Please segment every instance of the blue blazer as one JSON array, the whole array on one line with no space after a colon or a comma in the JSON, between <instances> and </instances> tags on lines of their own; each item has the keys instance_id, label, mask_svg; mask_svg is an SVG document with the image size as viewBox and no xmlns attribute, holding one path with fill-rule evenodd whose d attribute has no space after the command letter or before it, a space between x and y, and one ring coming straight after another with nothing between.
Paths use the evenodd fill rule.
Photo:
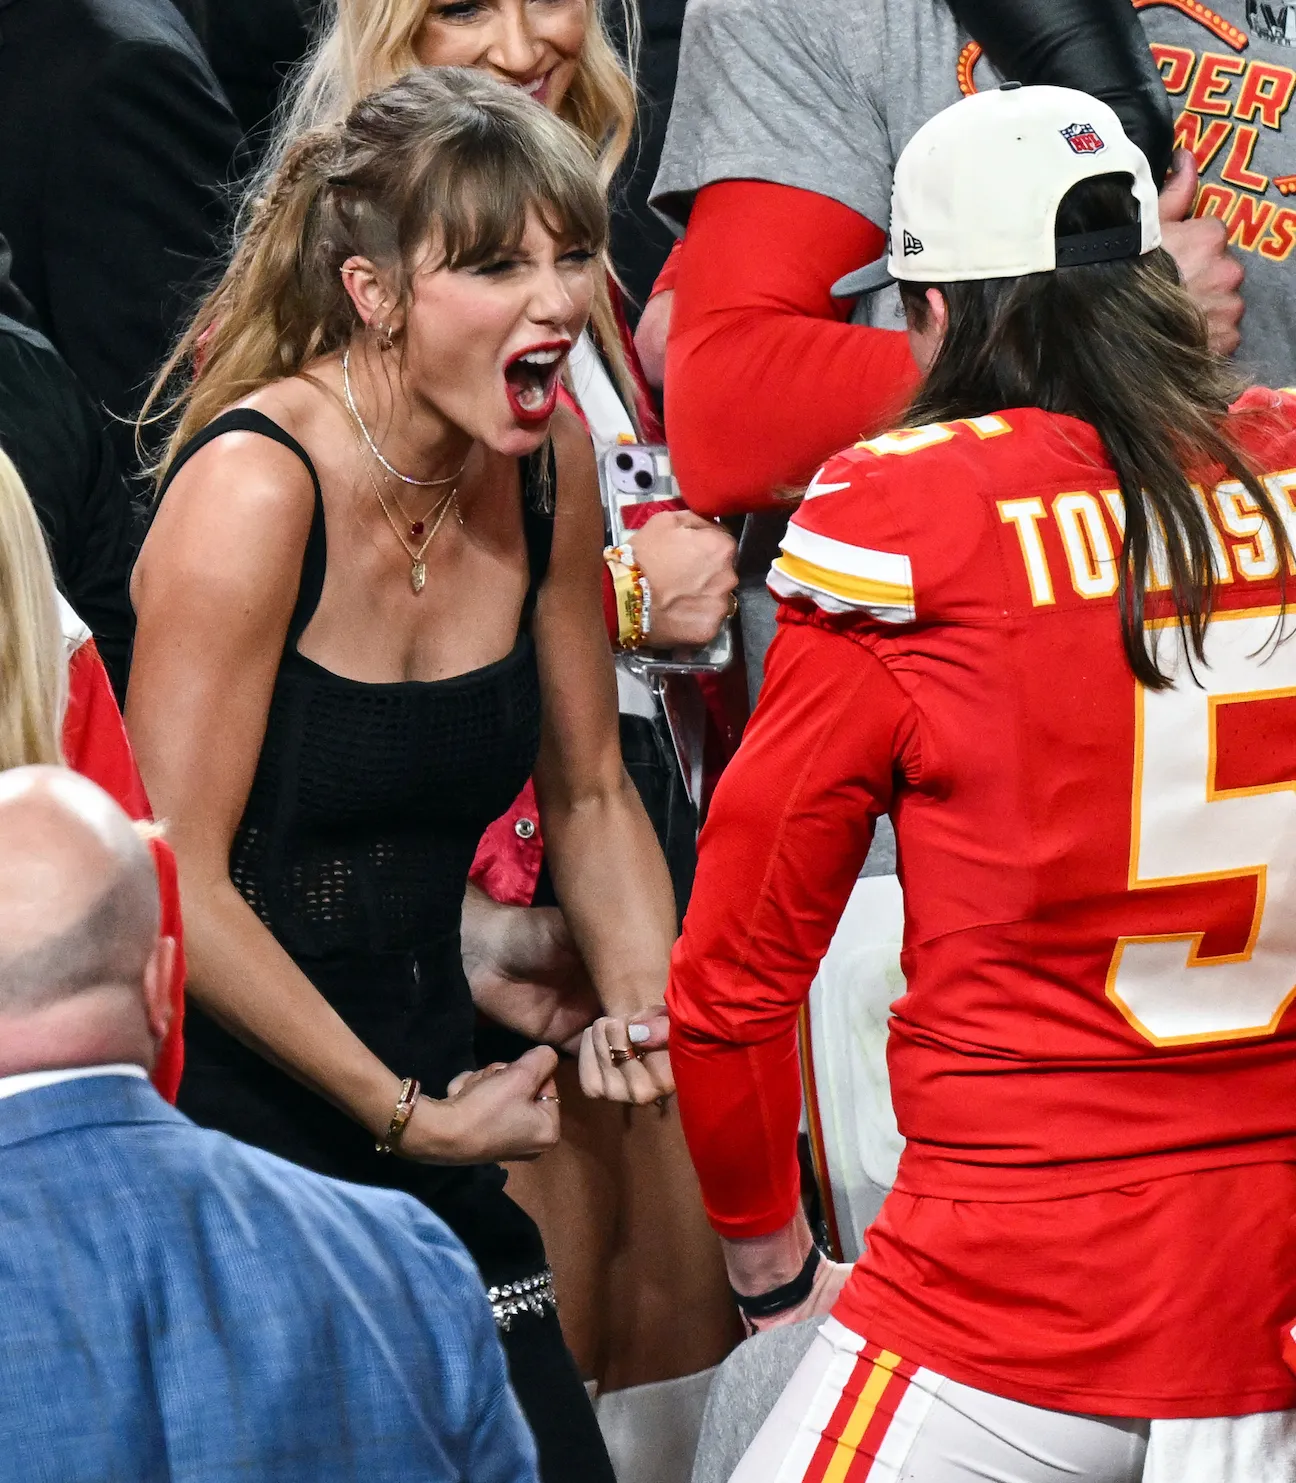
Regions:
<instances>
[{"instance_id":1,"label":"blue blazer","mask_svg":"<svg viewBox=\"0 0 1296 1483\"><path fill-rule=\"evenodd\" d=\"M460 1243L436 1217L409 1196L332 1181L191 1123L140 1080L115 1075L67 1082L0 1099L0 1479L5 1483L419 1483L536 1483L535 1448L507 1382L505 1363L479 1275Z\"/></svg>"}]
</instances>

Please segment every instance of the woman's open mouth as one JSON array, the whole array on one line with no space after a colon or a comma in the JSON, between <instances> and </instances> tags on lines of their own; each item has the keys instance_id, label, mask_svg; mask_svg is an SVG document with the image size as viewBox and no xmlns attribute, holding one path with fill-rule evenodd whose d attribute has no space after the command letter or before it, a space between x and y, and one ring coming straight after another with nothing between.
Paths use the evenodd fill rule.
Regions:
<instances>
[{"instance_id":1,"label":"woman's open mouth","mask_svg":"<svg viewBox=\"0 0 1296 1483\"><path fill-rule=\"evenodd\" d=\"M523 424L534 425L549 420L556 408L561 372L571 348L569 341L556 341L530 347L514 356L506 363L504 374L507 398L514 417Z\"/></svg>"}]
</instances>

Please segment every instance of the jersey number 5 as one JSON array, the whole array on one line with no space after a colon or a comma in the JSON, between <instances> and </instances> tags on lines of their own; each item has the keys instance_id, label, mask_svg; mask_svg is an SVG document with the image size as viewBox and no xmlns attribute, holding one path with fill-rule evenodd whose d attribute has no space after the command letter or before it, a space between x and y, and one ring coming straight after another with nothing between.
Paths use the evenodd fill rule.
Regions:
<instances>
[{"instance_id":1,"label":"jersey number 5","mask_svg":"<svg viewBox=\"0 0 1296 1483\"><path fill-rule=\"evenodd\" d=\"M1143 892L1158 892L1172 901L1172 917L1195 901L1202 916L1187 928L1119 938L1107 974L1107 995L1141 1036L1161 1047L1272 1034L1296 994L1296 640L1274 647L1276 610L1216 613L1206 633L1206 660L1193 683L1181 658L1175 688L1156 692L1137 687L1129 886L1136 903ZM1166 649L1179 640L1173 626L1159 635ZM1166 892L1197 883L1199 892Z\"/></svg>"}]
</instances>

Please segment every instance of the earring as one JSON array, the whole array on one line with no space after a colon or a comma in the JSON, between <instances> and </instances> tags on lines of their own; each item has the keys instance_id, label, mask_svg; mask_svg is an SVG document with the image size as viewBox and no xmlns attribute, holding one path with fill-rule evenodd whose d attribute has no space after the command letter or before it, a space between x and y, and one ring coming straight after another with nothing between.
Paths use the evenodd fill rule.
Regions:
<instances>
[{"instance_id":1,"label":"earring","mask_svg":"<svg viewBox=\"0 0 1296 1483\"><path fill-rule=\"evenodd\" d=\"M385 352L390 350L394 342L393 332L388 324L384 321L377 321L376 326L378 337L378 346L381 351Z\"/></svg>"}]
</instances>

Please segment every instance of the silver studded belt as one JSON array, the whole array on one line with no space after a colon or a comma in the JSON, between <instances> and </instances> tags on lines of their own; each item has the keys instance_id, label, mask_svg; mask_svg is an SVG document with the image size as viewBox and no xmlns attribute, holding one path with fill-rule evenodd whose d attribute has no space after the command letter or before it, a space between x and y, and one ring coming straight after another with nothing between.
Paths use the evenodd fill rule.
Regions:
<instances>
[{"instance_id":1,"label":"silver studded belt","mask_svg":"<svg viewBox=\"0 0 1296 1483\"><path fill-rule=\"evenodd\" d=\"M505 1332L509 1331L515 1318L527 1314L540 1317L557 1309L552 1269L547 1266L543 1271L533 1276L500 1286L492 1286L486 1292L497 1328Z\"/></svg>"}]
</instances>

